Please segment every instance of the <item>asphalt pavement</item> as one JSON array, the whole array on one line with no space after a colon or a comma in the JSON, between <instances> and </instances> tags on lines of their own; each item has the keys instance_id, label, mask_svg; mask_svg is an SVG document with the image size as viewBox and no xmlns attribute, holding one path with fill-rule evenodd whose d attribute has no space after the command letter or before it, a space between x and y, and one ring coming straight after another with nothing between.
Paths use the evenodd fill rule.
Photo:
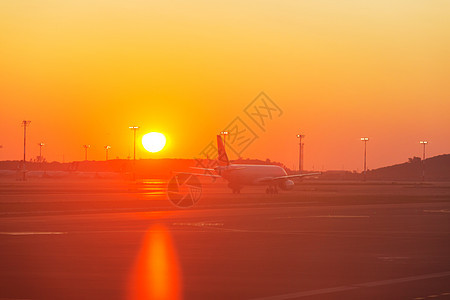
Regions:
<instances>
[{"instance_id":1,"label":"asphalt pavement","mask_svg":"<svg viewBox=\"0 0 450 300\"><path fill-rule=\"evenodd\" d=\"M344 182L303 182L294 191L271 195L264 194L264 188L254 187L242 190L242 194L234 195L220 182L205 184L202 199L191 209L177 209L170 205L165 192L167 182L163 180L144 180L136 182L106 181L101 180L73 182L37 180L26 182L0 181L0 299L321 299L450 299L450 184L446 183Z\"/></svg>"}]
</instances>

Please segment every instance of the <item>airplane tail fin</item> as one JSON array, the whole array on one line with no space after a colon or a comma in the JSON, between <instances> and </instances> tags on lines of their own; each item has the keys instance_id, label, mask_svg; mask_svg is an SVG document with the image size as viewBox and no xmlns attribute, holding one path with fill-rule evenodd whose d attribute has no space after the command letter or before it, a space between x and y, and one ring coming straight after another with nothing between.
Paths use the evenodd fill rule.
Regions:
<instances>
[{"instance_id":1,"label":"airplane tail fin","mask_svg":"<svg viewBox=\"0 0 450 300\"><path fill-rule=\"evenodd\" d=\"M230 164L225 148L224 144L220 135L217 135L218 156L218 162L219 166L227 166Z\"/></svg>"}]
</instances>

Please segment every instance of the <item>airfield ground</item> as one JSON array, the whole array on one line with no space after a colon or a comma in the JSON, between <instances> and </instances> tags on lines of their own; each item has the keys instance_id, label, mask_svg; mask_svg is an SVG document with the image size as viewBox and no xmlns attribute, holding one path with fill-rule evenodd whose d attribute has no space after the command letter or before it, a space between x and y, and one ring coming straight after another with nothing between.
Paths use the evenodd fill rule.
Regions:
<instances>
[{"instance_id":1,"label":"airfield ground","mask_svg":"<svg viewBox=\"0 0 450 300\"><path fill-rule=\"evenodd\" d=\"M128 299L149 296L180 295L186 299L450 299L450 183L366 182L336 182L304 181L292 191L273 195L264 194L261 187L244 188L241 195L232 195L223 182L205 183L203 197L195 208L184 210L174 209L167 200L165 180L142 180L137 182L98 180L81 180L77 181L36 179L22 182L6 180L0 181L0 299Z\"/></svg>"}]
</instances>

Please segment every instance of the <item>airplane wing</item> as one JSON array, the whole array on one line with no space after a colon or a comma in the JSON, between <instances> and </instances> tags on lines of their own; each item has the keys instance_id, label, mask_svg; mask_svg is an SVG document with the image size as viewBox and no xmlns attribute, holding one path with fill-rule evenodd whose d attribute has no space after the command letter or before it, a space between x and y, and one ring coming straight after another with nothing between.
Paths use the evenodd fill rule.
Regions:
<instances>
[{"instance_id":1,"label":"airplane wing","mask_svg":"<svg viewBox=\"0 0 450 300\"><path fill-rule=\"evenodd\" d=\"M211 168L207 168L195 167L191 167L189 168L198 170L211 171L215 171L215 169Z\"/></svg>"},{"instance_id":2,"label":"airplane wing","mask_svg":"<svg viewBox=\"0 0 450 300\"><path fill-rule=\"evenodd\" d=\"M288 175L276 177L268 177L262 178L257 180L258 183L268 183L266 184L273 183L278 181L282 181L288 179L302 178L302 177L319 175L323 174L320 172L315 172L317 173L308 173L302 174Z\"/></svg>"},{"instance_id":3,"label":"airplane wing","mask_svg":"<svg viewBox=\"0 0 450 300\"><path fill-rule=\"evenodd\" d=\"M212 174L200 173L181 172L173 172L178 175L179 174L188 175L203 176L213 178L221 178L221 176Z\"/></svg>"}]
</instances>

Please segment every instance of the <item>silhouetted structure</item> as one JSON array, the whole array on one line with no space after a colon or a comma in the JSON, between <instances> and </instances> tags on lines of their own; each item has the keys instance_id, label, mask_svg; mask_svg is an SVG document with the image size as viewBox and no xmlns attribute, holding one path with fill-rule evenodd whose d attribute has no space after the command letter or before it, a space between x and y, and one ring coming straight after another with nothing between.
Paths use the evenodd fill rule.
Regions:
<instances>
[{"instance_id":1,"label":"silhouetted structure","mask_svg":"<svg viewBox=\"0 0 450 300\"><path fill-rule=\"evenodd\" d=\"M83 146L85 150L85 161L89 160L88 159L88 154L87 156L88 150L90 147L90 145L83 145Z\"/></svg>"},{"instance_id":2,"label":"silhouetted structure","mask_svg":"<svg viewBox=\"0 0 450 300\"><path fill-rule=\"evenodd\" d=\"M425 160L425 148L428 143L427 141L421 141L418 143L423 144L423 149L422 166L422 181L425 181L425 164L424 166Z\"/></svg>"},{"instance_id":3,"label":"silhouetted structure","mask_svg":"<svg viewBox=\"0 0 450 300\"><path fill-rule=\"evenodd\" d=\"M107 162L108 158L108 152L111 147L112 146L107 145L103 148L105 148L106 154L106 159L105 159Z\"/></svg>"},{"instance_id":4,"label":"silhouetted structure","mask_svg":"<svg viewBox=\"0 0 450 300\"><path fill-rule=\"evenodd\" d=\"M303 146L302 139L306 136L302 134L297 134L297 138L299 138L299 173L302 173L303 169Z\"/></svg>"},{"instance_id":5,"label":"silhouetted structure","mask_svg":"<svg viewBox=\"0 0 450 300\"><path fill-rule=\"evenodd\" d=\"M60 172L54 177L78 176L76 172L93 172L91 173L114 172L118 177L130 178L133 168L133 164L130 160L124 159L114 159L106 161L80 161L67 163L53 162L27 162L27 171L33 173L33 171L42 171L42 177L52 177L48 174L44 172L56 171ZM194 159L142 159L136 161L136 173L139 178L169 178L173 176L173 172L192 172L191 167L196 166L197 161ZM421 157L408 158L408 162L372 170L367 170L367 180L396 181L410 181L421 182ZM427 181L450 181L450 154L445 154L426 159L427 169ZM361 180L363 174L355 171L335 170L325 171L318 177L318 180ZM0 161L0 177L10 177L15 178L16 174L21 176L23 162L20 159L15 161ZM278 165L284 167L289 174L295 174L295 172L287 168L282 163L276 162L270 160L246 159L241 158L233 161L233 163L246 164L269 164ZM207 161L205 158L205 165Z\"/></svg>"},{"instance_id":6,"label":"silhouetted structure","mask_svg":"<svg viewBox=\"0 0 450 300\"><path fill-rule=\"evenodd\" d=\"M367 154L366 150L366 146L367 142L369 139L368 137L363 137L362 136L361 141L364 141L364 175L363 179L365 182L367 173L366 158Z\"/></svg>"},{"instance_id":7,"label":"silhouetted structure","mask_svg":"<svg viewBox=\"0 0 450 300\"><path fill-rule=\"evenodd\" d=\"M131 126L128 128L134 131L134 141L133 156L133 160L137 159L136 158L136 132L139 128L139 126Z\"/></svg>"},{"instance_id":8,"label":"silhouetted structure","mask_svg":"<svg viewBox=\"0 0 450 300\"><path fill-rule=\"evenodd\" d=\"M42 152L42 148L45 144L41 142L42 143L37 144L39 145L39 156L38 160L39 162L43 161Z\"/></svg>"},{"instance_id":9,"label":"silhouetted structure","mask_svg":"<svg viewBox=\"0 0 450 300\"><path fill-rule=\"evenodd\" d=\"M24 128L24 145L23 162L23 179L25 182L26 178L26 131L27 125L28 127L31 122L31 121L24 120L22 121L22 125Z\"/></svg>"}]
</instances>

